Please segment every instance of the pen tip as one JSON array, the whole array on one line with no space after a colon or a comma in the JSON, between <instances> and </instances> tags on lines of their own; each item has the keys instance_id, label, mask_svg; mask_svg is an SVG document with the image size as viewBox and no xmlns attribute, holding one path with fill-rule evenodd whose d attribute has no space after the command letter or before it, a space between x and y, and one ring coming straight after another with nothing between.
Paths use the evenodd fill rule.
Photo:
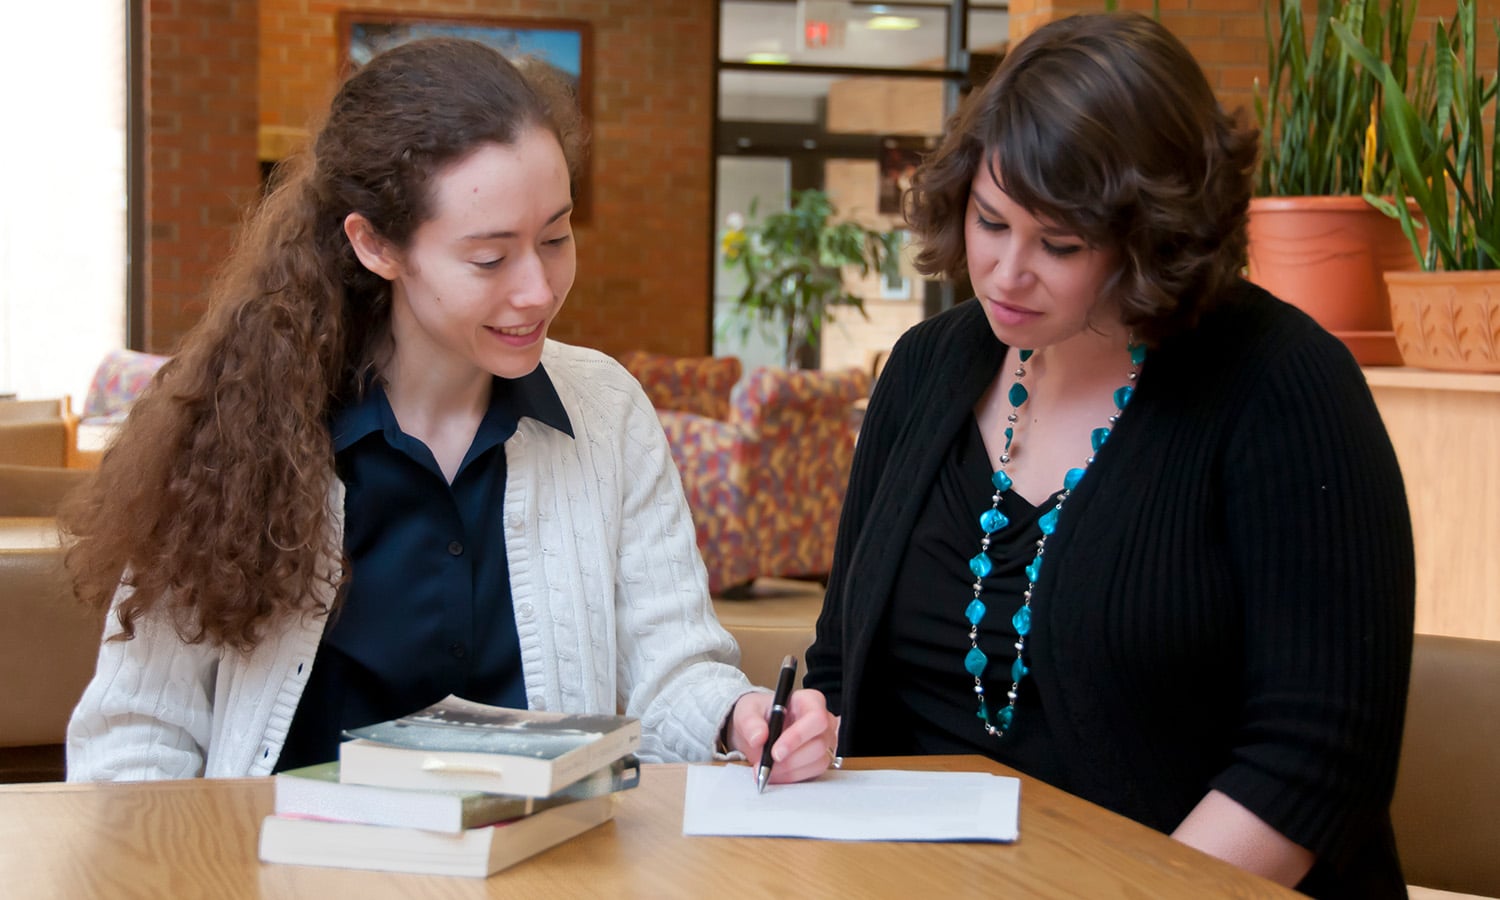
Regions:
<instances>
[{"instance_id":1,"label":"pen tip","mask_svg":"<svg viewBox=\"0 0 1500 900\"><path fill-rule=\"evenodd\" d=\"M763 767L758 767L756 774L757 793L763 793L765 787L767 783L769 775L769 771Z\"/></svg>"}]
</instances>

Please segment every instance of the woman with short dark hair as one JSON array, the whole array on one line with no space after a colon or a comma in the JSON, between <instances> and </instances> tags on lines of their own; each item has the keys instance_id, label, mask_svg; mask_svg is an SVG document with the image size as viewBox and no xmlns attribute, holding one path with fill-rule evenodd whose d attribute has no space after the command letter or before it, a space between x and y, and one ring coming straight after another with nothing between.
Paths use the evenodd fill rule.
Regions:
<instances>
[{"instance_id":1,"label":"woman with short dark hair","mask_svg":"<svg viewBox=\"0 0 1500 900\"><path fill-rule=\"evenodd\" d=\"M827 595L806 677L841 717L842 754L983 753L1246 868L1321 897L1402 896L1388 813L1401 735L1413 623L1414 562L1409 519L1398 464L1360 370L1342 345L1305 315L1240 278L1257 134L1222 112L1197 62L1164 26L1136 14L1073 16L1041 27L1010 52L984 87L971 96L915 179L906 204L924 273L969 278L977 297L912 328L895 346L863 420Z\"/></svg>"}]
</instances>

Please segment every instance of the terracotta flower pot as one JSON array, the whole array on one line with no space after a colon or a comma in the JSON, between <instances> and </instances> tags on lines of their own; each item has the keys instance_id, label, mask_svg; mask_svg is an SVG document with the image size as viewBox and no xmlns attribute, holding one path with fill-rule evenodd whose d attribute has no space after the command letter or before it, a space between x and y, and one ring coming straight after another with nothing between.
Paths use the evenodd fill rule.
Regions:
<instances>
[{"instance_id":1,"label":"terracotta flower pot","mask_svg":"<svg viewBox=\"0 0 1500 900\"><path fill-rule=\"evenodd\" d=\"M1447 371L1500 372L1500 271L1434 272L1388 272L1385 277L1391 302L1391 315L1401 356L1406 365Z\"/></svg>"},{"instance_id":2,"label":"terracotta flower pot","mask_svg":"<svg viewBox=\"0 0 1500 900\"><path fill-rule=\"evenodd\" d=\"M1255 198L1251 202L1249 216L1249 278L1285 301L1297 305L1344 342L1362 365L1401 365L1402 359L1396 344L1390 316L1390 304L1382 274L1388 271L1417 269L1417 262L1399 224L1358 197L1322 197Z\"/></svg>"}]
</instances>

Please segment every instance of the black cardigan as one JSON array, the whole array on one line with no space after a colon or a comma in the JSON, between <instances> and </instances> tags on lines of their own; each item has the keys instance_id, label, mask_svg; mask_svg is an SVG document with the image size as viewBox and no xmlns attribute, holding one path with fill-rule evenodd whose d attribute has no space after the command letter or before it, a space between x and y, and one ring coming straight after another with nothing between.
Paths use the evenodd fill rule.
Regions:
<instances>
[{"instance_id":1,"label":"black cardigan","mask_svg":"<svg viewBox=\"0 0 1500 900\"><path fill-rule=\"evenodd\" d=\"M1362 374L1342 345L1303 314L1243 281L1194 329L1150 353L1129 407L1066 505L1034 593L1030 664L1059 745L1065 789L1164 832L1172 830L1211 788L1222 791L1319 858L1303 889L1324 896L1403 896L1388 819L1403 720L1410 659L1415 579L1410 523L1397 461ZM826 693L832 710L842 715L840 751L855 756L881 726L880 697L861 696L869 655L914 521L946 448L1002 365L1006 348L996 340L977 301L970 301L914 327L896 344L871 399L856 450L830 580L805 683ZM953 597L956 623L969 597Z\"/></svg>"}]
</instances>

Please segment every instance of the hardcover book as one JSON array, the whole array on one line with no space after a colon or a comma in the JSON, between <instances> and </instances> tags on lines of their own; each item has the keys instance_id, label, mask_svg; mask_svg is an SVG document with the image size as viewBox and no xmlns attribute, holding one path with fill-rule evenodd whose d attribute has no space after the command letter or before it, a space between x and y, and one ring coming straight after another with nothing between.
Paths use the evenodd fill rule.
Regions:
<instances>
[{"instance_id":1,"label":"hardcover book","mask_svg":"<svg viewBox=\"0 0 1500 900\"><path fill-rule=\"evenodd\" d=\"M454 833L528 815L554 806L634 788L639 782L639 762L634 755L626 755L547 798L537 798L472 791L425 791L340 782L338 761L285 771L275 776L275 813L279 815L328 819L376 825L399 826Z\"/></svg>"},{"instance_id":2,"label":"hardcover book","mask_svg":"<svg viewBox=\"0 0 1500 900\"><path fill-rule=\"evenodd\" d=\"M485 877L565 841L614 817L614 796L607 795L552 807L522 818L452 834L418 829L273 815L263 821L260 837L259 855L262 862L428 874Z\"/></svg>"},{"instance_id":3,"label":"hardcover book","mask_svg":"<svg viewBox=\"0 0 1500 900\"><path fill-rule=\"evenodd\" d=\"M460 790L547 797L639 748L642 727L635 717L519 710L486 705L451 696L411 715L345 732L350 739L340 745L340 777L343 782L428 790Z\"/></svg>"}]
</instances>

